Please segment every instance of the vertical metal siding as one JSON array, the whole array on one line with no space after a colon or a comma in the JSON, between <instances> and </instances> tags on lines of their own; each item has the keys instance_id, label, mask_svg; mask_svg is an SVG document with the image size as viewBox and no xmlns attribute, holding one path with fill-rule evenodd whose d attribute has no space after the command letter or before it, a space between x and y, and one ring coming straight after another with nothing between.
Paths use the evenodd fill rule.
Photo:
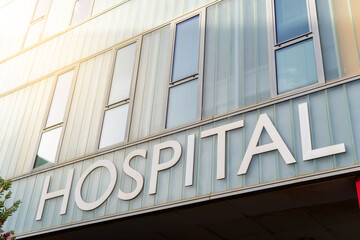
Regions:
<instances>
[{"instance_id":1,"label":"vertical metal siding","mask_svg":"<svg viewBox=\"0 0 360 240\"><path fill-rule=\"evenodd\" d=\"M324 60L324 66L326 78L326 81L330 81L340 77L346 77L360 73L360 54L359 50L360 48L359 44L360 34L359 27L360 29L360 12L355 10L358 5L358 1L322 0L323 1L317 0L316 3L318 8L319 24L320 36L322 47L322 52Z\"/></svg>"},{"instance_id":2,"label":"vertical metal siding","mask_svg":"<svg viewBox=\"0 0 360 240\"><path fill-rule=\"evenodd\" d=\"M44 30L43 37L42 39L45 39L56 34L69 27L72 14L73 13L74 1L52 0L50 10L49 10Z\"/></svg>"},{"instance_id":3,"label":"vertical metal siding","mask_svg":"<svg viewBox=\"0 0 360 240\"><path fill-rule=\"evenodd\" d=\"M343 76L349 76L360 72L359 52L357 50L357 46L356 37L353 26L353 19L351 15L351 10L349 6L349 1L332 0L333 4L333 12L335 20L335 26L337 34L337 38L341 62L342 64Z\"/></svg>"},{"instance_id":4,"label":"vertical metal siding","mask_svg":"<svg viewBox=\"0 0 360 240\"><path fill-rule=\"evenodd\" d=\"M257 74L257 102L261 102L266 100L270 98L270 92L269 88L270 84L269 71L268 40L267 30L266 7L266 0L258 0L255 5L256 6L255 13L256 28L257 32L256 39L257 44L256 47L256 54L257 60L256 58Z\"/></svg>"},{"instance_id":5,"label":"vertical metal siding","mask_svg":"<svg viewBox=\"0 0 360 240\"><path fill-rule=\"evenodd\" d=\"M52 77L43 81L23 89L0 99L4 107L0 113L1 123L1 126L7 126L0 129L0 142L1 146L0 153L0 175L5 178L7 178L27 172L31 169L31 165L33 161L34 152L36 151L38 134L41 130L51 87L54 78Z\"/></svg>"},{"instance_id":6,"label":"vertical metal siding","mask_svg":"<svg viewBox=\"0 0 360 240\"><path fill-rule=\"evenodd\" d=\"M162 123L165 115L164 110L166 102L165 98L169 79L169 56L170 26L168 25L143 37L138 76L134 101L133 115L132 115L130 131L130 140L133 140L153 134L162 130Z\"/></svg>"},{"instance_id":7,"label":"vertical metal siding","mask_svg":"<svg viewBox=\"0 0 360 240\"><path fill-rule=\"evenodd\" d=\"M349 83L204 125L62 167L15 181L13 187L14 199L23 199L22 207L6 224L6 228L15 229L17 233L26 232L128 211L252 185L358 164L360 160L360 125L360 114L358 104L360 100L360 80ZM207 29L206 33L203 118L206 118L270 99L268 55L265 16L265 0L249 1L228 0L207 9ZM173 18L209 2L205 0L193 1L188 0L147 2L143 0L132 0L41 45L1 64L0 69L0 93L8 91L45 75L131 37L158 24ZM55 77L50 77L37 83L0 98L0 126L7 126L0 129L0 175L6 178L28 172L32 164L50 95ZM61 147L59 162L67 161L97 151L98 132L101 127L107 84L113 59L114 51L109 51L81 63ZM161 132L170 66L170 24L143 36L139 68L130 133L130 141ZM73 195L78 180L83 172L94 162L101 159L108 159L114 162L118 170L118 179L112 195L106 202L94 211L83 212L76 206ZM261 113L267 113L297 161L296 165L286 165L278 152L270 152L254 156L247 174L242 176L236 176L258 118ZM297 105L308 101L314 148L345 142L347 153L304 162L302 158ZM176 139L183 147L181 159L175 166L159 173L157 194L149 196L148 191L154 144ZM226 179L216 180L216 157L217 141L216 137L199 138L201 131L239 120L245 120L245 127L227 133ZM61 217L58 212L63 198L47 200L42 221L34 221L45 176L52 176L50 191L64 188L68 172L72 167L75 171L67 213ZM135 181L121 171L125 155L138 148L147 149L147 158L136 157L130 164L146 177L143 190L133 201L122 201L117 198L118 189L129 192L135 188ZM86 179L82 192L83 199L90 201L98 198L107 185L109 177L105 169L97 169ZM194 186L184 187L187 137L191 134L196 134L194 173ZM161 152L161 162L167 161L173 153L168 149ZM96 8L103 9L119 1L109 0ZM264 144L271 140L264 132L259 143ZM53 0L55 5L61 2ZM65 6L62 13L68 11ZM62 29L61 23L56 29Z\"/></svg>"},{"instance_id":8,"label":"vertical metal siding","mask_svg":"<svg viewBox=\"0 0 360 240\"><path fill-rule=\"evenodd\" d=\"M360 13L358 9L360 9L360 2L356 0L350 0L349 5L349 6L351 10L352 21L352 25L356 40L357 40L357 49L359 57L360 59Z\"/></svg>"},{"instance_id":9,"label":"vertical metal siding","mask_svg":"<svg viewBox=\"0 0 360 240\"><path fill-rule=\"evenodd\" d=\"M4 59L9 56L21 50L24 39L30 23L35 6L37 0L13 0L8 4L0 8L0 27L1 31L0 36L0 60Z\"/></svg>"},{"instance_id":10,"label":"vertical metal siding","mask_svg":"<svg viewBox=\"0 0 360 240\"><path fill-rule=\"evenodd\" d=\"M95 18L50 40L38 46L0 64L0 94L32 81L71 64L75 61L85 58L117 43L119 43L168 20L175 18L191 10L183 8L184 1L175 1L172 9L160 8L163 12L173 12L169 16L158 12L158 8L152 7L149 10L147 1L141 0L131 0ZM66 3L60 0L53 0L45 27L43 40L67 28L72 12L73 5L71 1ZM18 69L23 68L28 65L31 69L30 76L20 77ZM206 1L195 1L190 5L196 8L213 1L208 0ZM164 0L153 3L157 6L166 4ZM18 80L16 81L6 81L5 76ZM50 50L54 49L54 52L48 51L47 46L52 46ZM31 58L24 58L26 54L30 54ZM165 16L160 19L159 16ZM80 36L74 38L77 34ZM114 24L118 22L120 25Z\"/></svg>"},{"instance_id":11,"label":"vertical metal siding","mask_svg":"<svg viewBox=\"0 0 360 240\"><path fill-rule=\"evenodd\" d=\"M101 127L102 117L104 109L104 100L105 98L109 73L113 59L113 52L109 51L81 64L80 65L79 71L76 82L76 85L65 130L63 142L59 158L60 162L75 158L93 152L97 150L97 136L98 132Z\"/></svg>"},{"instance_id":12,"label":"vertical metal siding","mask_svg":"<svg viewBox=\"0 0 360 240\"><path fill-rule=\"evenodd\" d=\"M339 78L341 75L341 69L340 62L338 56L338 49L336 39L336 34L334 24L334 20L332 12L332 6L330 1L321 1L317 0L316 2L317 8L323 10L317 12L318 16L319 28L321 43L322 52L324 65L325 76L326 80L333 80Z\"/></svg>"},{"instance_id":13,"label":"vertical metal siding","mask_svg":"<svg viewBox=\"0 0 360 240\"><path fill-rule=\"evenodd\" d=\"M207 118L239 108L257 103L266 100L270 98L269 79L268 49L267 36L266 11L264 0L256 1L224 1L207 9L206 38L205 51L204 95L203 106L203 118Z\"/></svg>"},{"instance_id":14,"label":"vertical metal siding","mask_svg":"<svg viewBox=\"0 0 360 240\"><path fill-rule=\"evenodd\" d=\"M93 9L92 11L92 15L96 15L101 12L104 11L109 8L115 6L113 5L120 4L122 2L124 2L124 0L105 0L97 1L95 0L94 3Z\"/></svg>"},{"instance_id":15,"label":"vertical metal siding","mask_svg":"<svg viewBox=\"0 0 360 240\"><path fill-rule=\"evenodd\" d=\"M348 126L350 131L351 137L352 146L360 146L360 134L360 111L351 111L351 109L355 109L359 106L358 104L360 101L360 93L359 95L360 88L360 84L354 82L352 83L346 84L344 87L344 92L346 100L347 119L348 119L349 126ZM360 161L360 149L356 148L352 148L352 154L354 155L354 159L355 163L359 163Z\"/></svg>"},{"instance_id":16,"label":"vertical metal siding","mask_svg":"<svg viewBox=\"0 0 360 240\"><path fill-rule=\"evenodd\" d=\"M358 92L360 84L359 80L344 85L321 91L232 117L140 144L53 170L35 175L14 182L14 199L20 198L24 201L21 209L11 218L6 227L14 227L18 233L55 226L118 213L125 213L130 210L136 210L161 204L229 190L294 177L326 170L358 164L359 160L358 154L360 143L360 138L351 132L357 132L359 118L358 107L355 103L359 100ZM93 163L101 159L107 159L114 162L118 170L118 179L112 194L104 204L95 210L84 212L77 207L74 200L74 191L81 174ZM275 151L257 155L253 157L248 172L242 176L236 176L259 115L266 112L296 159L296 164L286 165L279 153ZM348 152L332 156L309 161L302 161L298 114L298 104L308 102L309 107L312 136L314 148L341 143L345 143ZM182 155L178 163L170 169L159 172L157 192L154 196L148 194L154 144L176 139L183 146ZM71 167L75 170L67 214L60 216L58 212L63 198L58 198L46 201L43 218L41 221L35 221L35 216L45 175L52 176L50 191L64 188L68 172ZM216 180L216 160L217 137L199 138L200 132L215 127L239 120L245 120L245 127L227 132L226 179ZM125 156L134 150L139 148L147 150L147 159L137 157L131 161L131 166L138 170L145 178L144 189L135 199L128 201L122 201L117 198L118 189L128 192L134 189L135 183L133 179L123 173L122 167ZM89 175L83 186L82 195L86 201L92 201L98 198L107 186L109 175L106 169L97 169ZM194 174L194 186L184 187L187 136L192 133L196 134ZM170 149L161 150L160 162L168 161L172 154ZM271 142L267 134L263 133L260 140L260 145Z\"/></svg>"}]
</instances>

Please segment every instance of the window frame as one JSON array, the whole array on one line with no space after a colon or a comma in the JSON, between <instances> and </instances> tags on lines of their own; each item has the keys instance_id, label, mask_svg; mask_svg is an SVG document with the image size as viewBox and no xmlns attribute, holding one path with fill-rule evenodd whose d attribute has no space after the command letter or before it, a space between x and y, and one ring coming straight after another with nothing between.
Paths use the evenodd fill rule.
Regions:
<instances>
[{"instance_id":1,"label":"window frame","mask_svg":"<svg viewBox=\"0 0 360 240\"><path fill-rule=\"evenodd\" d=\"M138 74L140 59L140 55L142 43L142 36L140 36L125 42L113 47L112 52L112 64L108 75L106 84L107 84L105 97L103 99L103 110L97 136L97 142L96 144L97 150L101 150L110 149L118 146L123 145L129 141L131 122L133 110L137 78ZM134 65L129 91L129 97L114 103L109 104L111 89L116 64L117 50L121 49L131 45L132 44L136 44L135 56ZM106 111L113 109L117 107L125 105L125 104L129 104L126 122L124 140L121 142L110 145L100 148L100 145Z\"/></svg>"},{"instance_id":2,"label":"window frame","mask_svg":"<svg viewBox=\"0 0 360 240\"><path fill-rule=\"evenodd\" d=\"M165 117L163 117L163 124L162 122L163 129L171 129L180 127L188 125L194 122L202 119L203 84L204 66L205 39L206 21L206 8L193 12L182 17L170 23L171 40L170 41L170 52L169 57L170 61L170 65L167 90L165 98L165 110L164 108ZM199 15L199 25L198 66L197 73L175 81L172 81L174 66L174 62L177 25ZM196 79L198 80L197 109L196 118L192 121L175 126L171 127L167 127L169 105L170 89L172 88L189 82Z\"/></svg>"},{"instance_id":3,"label":"window frame","mask_svg":"<svg viewBox=\"0 0 360 240\"><path fill-rule=\"evenodd\" d=\"M32 14L31 20L29 24L24 38L22 44L22 48L26 48L31 47L41 41L42 36L44 31L46 22L48 17L48 15L52 2L52 0L48 0L48 5L44 15L41 16L35 19L34 18L38 5L40 0L37 0ZM41 29L38 40L34 43L30 44L31 45L25 46L25 45L29 32L30 28L34 25L42 21L43 21L44 21L43 25L41 28Z\"/></svg>"},{"instance_id":4,"label":"window frame","mask_svg":"<svg viewBox=\"0 0 360 240\"><path fill-rule=\"evenodd\" d=\"M271 97L275 97L279 95L289 94L303 90L313 88L317 86L325 83L325 77L322 54L320 39L317 16L317 12L315 0L305 0L306 2L307 14L308 18L309 32L295 37L279 43L277 43L276 26L275 0L267 0L267 11L268 33L268 43L270 63L270 87ZM276 60L276 51L294 45L298 43L303 42L310 39L313 39L314 55L316 66L317 78L317 82L313 84L306 85L302 87L287 91L282 93L278 93L277 65Z\"/></svg>"},{"instance_id":5,"label":"window frame","mask_svg":"<svg viewBox=\"0 0 360 240\"><path fill-rule=\"evenodd\" d=\"M46 113L43 119L42 128L38 137L37 142L37 147L35 152L33 158L31 166L31 172L36 172L53 166L58 163L59 156L67 123L74 93L77 79L79 70L79 64L75 65L77 66L72 66L61 71L52 76L57 80L53 81L51 88L51 92L48 101L47 99ZM74 70L72 77L69 94L67 97L67 101L62 122L46 127L47 121L48 120L50 111L59 77L60 76ZM54 163L45 164L36 168L35 167L36 160L42 137L44 133L54 130L61 127L62 128L56 152Z\"/></svg>"},{"instance_id":6,"label":"window frame","mask_svg":"<svg viewBox=\"0 0 360 240\"><path fill-rule=\"evenodd\" d=\"M94 8L94 4L95 0L91 0L91 3L88 15L83 19L75 23L72 23L72 22L74 15L76 4L78 1L82 1L80 0L74 0L73 4L72 11L69 23L68 25L70 26L74 26L80 24L85 21L92 16L93 8Z\"/></svg>"}]
</instances>

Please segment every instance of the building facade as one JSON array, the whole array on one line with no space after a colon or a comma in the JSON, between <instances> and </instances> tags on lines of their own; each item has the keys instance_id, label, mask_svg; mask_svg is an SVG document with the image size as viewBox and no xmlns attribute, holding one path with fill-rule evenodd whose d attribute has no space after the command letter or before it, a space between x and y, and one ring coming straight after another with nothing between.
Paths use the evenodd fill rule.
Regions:
<instances>
[{"instance_id":1,"label":"building facade","mask_svg":"<svg viewBox=\"0 0 360 240\"><path fill-rule=\"evenodd\" d=\"M45 238L52 233L66 234L81 228L76 234L89 234L87 226L92 226L101 231L111 225L110 236L124 221L124 226L145 216L155 220L155 214L164 212L170 223L172 210L180 208L181 214L193 206L219 208L228 201L242 201L251 196L279 191L292 191L294 186L301 187L333 184L335 189L345 189L358 174L360 157L360 2L356 0L68 0L0 0L0 7L0 124L0 175L13 181L13 200L22 199L21 207L6 223L5 228L15 230L19 238ZM259 220L255 224L268 232L250 235L251 239L288 239ZM315 234L325 240L328 235L340 240L345 230L337 232L324 222ZM231 206L240 214L235 219L243 217L246 208L260 209L258 205L243 205L239 203ZM246 239L238 235L224 236L219 229L210 235L216 239ZM341 193L346 199L352 199L356 190ZM140 235L135 240L162 230L157 229ZM165 233L156 239L177 239ZM270 201L277 201L268 195L263 195ZM354 217L360 224L360 217L354 213ZM328 201L339 202L335 196ZM209 239L205 233L198 238ZM345 219L336 226L347 223ZM355 226L350 232L356 234Z\"/></svg>"}]
</instances>

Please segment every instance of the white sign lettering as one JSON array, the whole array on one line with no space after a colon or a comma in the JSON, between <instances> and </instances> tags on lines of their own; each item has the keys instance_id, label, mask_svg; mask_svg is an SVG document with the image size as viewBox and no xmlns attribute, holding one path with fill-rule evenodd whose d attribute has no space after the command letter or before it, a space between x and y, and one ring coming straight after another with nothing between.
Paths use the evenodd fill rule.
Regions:
<instances>
[{"instance_id":1,"label":"white sign lettering","mask_svg":"<svg viewBox=\"0 0 360 240\"><path fill-rule=\"evenodd\" d=\"M85 171L80 178L77 184L75 191L75 201L79 208L86 211L95 209L99 206L109 197L113 190L115 186L117 177L117 171L115 166L111 161L107 160L99 160L93 164L87 169ZM81 192L82 186L85 180L90 173L94 170L100 167L106 167L110 174L110 182L108 187L104 193L100 198L93 202L89 203L84 201L81 195Z\"/></svg>"},{"instance_id":2,"label":"white sign lettering","mask_svg":"<svg viewBox=\"0 0 360 240\"><path fill-rule=\"evenodd\" d=\"M144 158L146 158L147 151L143 149L137 149L129 154L125 159L123 165L123 169L124 173L133 178L136 182L136 188L130 193L126 193L119 189L118 196L119 199L126 200L130 200L136 197L141 191L143 187L144 183L144 179L140 172L136 171L135 169L131 168L130 163L131 159L132 159L136 156L140 156Z\"/></svg>"},{"instance_id":3,"label":"white sign lettering","mask_svg":"<svg viewBox=\"0 0 360 240\"><path fill-rule=\"evenodd\" d=\"M182 149L180 144L176 141L172 140L173 141L169 141L155 145L154 147L153 162L151 172L150 181L149 194L154 194L157 192L156 191L158 172L169 168L173 166L177 163L181 156L181 153ZM160 152L162 149L166 149L167 148L172 148L174 152L173 157L168 161L164 163L160 164Z\"/></svg>"},{"instance_id":4,"label":"white sign lettering","mask_svg":"<svg viewBox=\"0 0 360 240\"><path fill-rule=\"evenodd\" d=\"M271 151L278 150L286 163L287 164L297 163L294 158L284 142L273 124L267 114L261 114L259 118L252 136L244 157L239 170L238 175L246 174L252 158L254 155ZM257 146L263 129L265 129L273 142L268 144L260 145L262 146Z\"/></svg>"},{"instance_id":5,"label":"white sign lettering","mask_svg":"<svg viewBox=\"0 0 360 240\"><path fill-rule=\"evenodd\" d=\"M93 210L105 202L112 193L116 183L117 175L117 169L114 163L108 160L98 160L87 169L78 180L75 191L75 201L78 207L85 211ZM259 154L271 151L278 151L286 164L293 164L297 162L278 132L268 115L265 113L260 115L245 153L239 168L238 175L245 175L250 166L253 156ZM174 140L171 140L154 145L153 152L151 170L149 178L149 185L148 194L156 194L158 177L159 172L167 170L177 164L182 154L182 147L180 143ZM346 151L344 143L339 144L316 149L312 149L312 144L309 117L307 102L299 105L299 123L303 161L307 161L318 158L341 153ZM206 138L212 136L217 137L217 153L216 176L217 180L225 179L226 153L226 132L244 127L245 121L242 120L200 132L200 138ZM81 197L81 191L84 181L92 171L100 167L105 167L108 171L110 175L110 181L107 189L96 201L88 203ZM119 188L117 197L122 200L131 200L138 196L142 191L144 184L144 176L138 171L130 166L130 161L136 157L147 158L147 150L143 149L137 149L128 154L124 160L122 170L125 174L135 180L135 189L129 193L124 192ZM41 220L46 200L63 196L63 198L60 214L65 214L68 202L74 173L74 169L70 169L68 175L65 188L54 192L48 192L51 177L47 175L43 188L36 217L36 220ZM193 185L195 147L196 139L195 134L190 134L187 139L185 179L184 185L188 187ZM258 145L263 130L267 132L272 142L266 144ZM165 159L160 163L161 150L172 149L172 155L170 159Z\"/></svg>"},{"instance_id":6,"label":"white sign lettering","mask_svg":"<svg viewBox=\"0 0 360 240\"><path fill-rule=\"evenodd\" d=\"M201 132L201 138L204 138L209 136L216 135L218 136L217 147L217 179L224 179L225 177L225 171L226 141L226 132L235 129L240 128L244 126L244 122L245 121L241 120L236 122L228 124L215 128Z\"/></svg>"},{"instance_id":7,"label":"white sign lettering","mask_svg":"<svg viewBox=\"0 0 360 240\"><path fill-rule=\"evenodd\" d=\"M49 199L58 197L63 196L62 207L61 205L60 215L62 215L66 213L68 202L74 171L74 169L70 169L68 173L68 175L65 188L64 189L49 193L48 192L50 181L51 176L46 176L45 181L42 193L40 200L38 209L36 217L36 220L41 220L44 206L45 205L45 201Z\"/></svg>"},{"instance_id":8,"label":"white sign lettering","mask_svg":"<svg viewBox=\"0 0 360 240\"><path fill-rule=\"evenodd\" d=\"M310 127L308 108L308 107L307 103L303 103L298 105L299 112L300 128L301 138L302 150L303 160L306 161L318 158L345 152L345 143L325 147L317 149L312 149L312 145Z\"/></svg>"}]
</instances>

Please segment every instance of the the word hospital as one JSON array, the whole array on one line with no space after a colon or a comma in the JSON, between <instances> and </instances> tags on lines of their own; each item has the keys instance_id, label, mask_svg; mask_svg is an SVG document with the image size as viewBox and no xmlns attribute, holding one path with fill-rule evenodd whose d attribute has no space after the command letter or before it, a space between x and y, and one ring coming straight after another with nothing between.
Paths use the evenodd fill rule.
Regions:
<instances>
[{"instance_id":1,"label":"the word hospital","mask_svg":"<svg viewBox=\"0 0 360 240\"><path fill-rule=\"evenodd\" d=\"M112 161L103 159L97 161L87 168L82 174L77 183L74 194L76 204L82 210L87 211L95 209L105 202L112 193L115 187L117 179L117 168ZM246 150L241 162L239 162L238 176L246 174L251 163L253 156L259 154L271 151L278 151L285 163L290 164L296 163L295 158L287 146L267 114L264 113L259 116ZM176 165L180 159L184 148L177 140L169 140L155 145L152 150L152 161L149 184L148 195L156 194L159 173ZM346 151L344 143L337 144L315 149L313 149L311 135L308 106L306 102L298 105L300 134L301 140L302 160L305 161L336 154L343 153ZM246 121L241 120L206 130L200 132L200 139L211 137L216 137L217 141L216 158L216 180L225 179L226 167L226 136L229 131L241 128L246 127ZM123 162L122 171L136 182L135 187L131 192L125 192L120 188L116 190L118 199L123 200L131 200L137 197L144 187L144 176L138 171L130 166L130 161L136 157L140 157L144 159L148 159L147 150L142 148L131 151L125 158ZM110 176L107 189L96 201L88 202L84 200L81 193L84 182L90 173L97 168L106 168ZM63 197L60 213L62 215L66 213L68 203L74 174L74 169L69 169L65 188L57 191L48 192L51 176L46 176L37 212L36 220L41 220L46 200L59 197ZM193 186L196 134L189 134L187 138L186 150L185 187ZM173 153L170 159L164 162L160 161L161 150L171 149ZM272 141L269 143L259 145L261 134L265 130Z\"/></svg>"}]
</instances>

